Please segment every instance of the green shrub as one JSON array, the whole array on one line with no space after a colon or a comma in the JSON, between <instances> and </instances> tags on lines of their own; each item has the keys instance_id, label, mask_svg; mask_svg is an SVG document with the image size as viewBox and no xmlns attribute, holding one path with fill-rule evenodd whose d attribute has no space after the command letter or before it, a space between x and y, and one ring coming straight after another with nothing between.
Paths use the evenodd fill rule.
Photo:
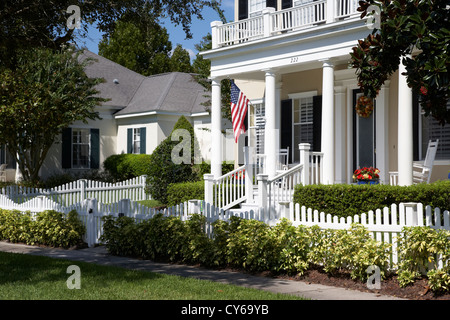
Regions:
<instances>
[{"instance_id":1,"label":"green shrub","mask_svg":"<svg viewBox=\"0 0 450 320\"><path fill-rule=\"evenodd\" d=\"M167 189L167 206L173 206L182 203L189 200L194 199L204 200L204 193L205 195L204 188L205 184L204 181L197 181L195 182L186 182L170 184Z\"/></svg>"},{"instance_id":2,"label":"green shrub","mask_svg":"<svg viewBox=\"0 0 450 320\"><path fill-rule=\"evenodd\" d=\"M15 243L19 242L31 245L39 244L57 247L67 248L76 245L80 243L85 232L85 227L79 219L76 211L71 211L66 217L64 214L50 210L39 213L33 219L30 213L23 213L16 211L0 210L0 239L4 240L8 240Z\"/></svg>"},{"instance_id":3,"label":"green shrub","mask_svg":"<svg viewBox=\"0 0 450 320\"><path fill-rule=\"evenodd\" d=\"M419 202L433 207L438 207L442 210L450 210L450 181L441 181L430 184L419 184L406 187L402 186L378 185L348 185L344 184L330 185L309 185L307 186L297 185L294 194L294 203L298 203L302 206L341 217L345 217L387 207L394 203L407 202Z\"/></svg>"},{"instance_id":4,"label":"green shrub","mask_svg":"<svg viewBox=\"0 0 450 320\"><path fill-rule=\"evenodd\" d=\"M433 291L450 290L450 232L446 230L440 229L436 230L425 226L418 226L416 227L404 227L402 236L399 237L398 276L399 284L403 287L412 283L423 274L429 276L429 284ZM439 256L442 260L443 268L437 271Z\"/></svg>"},{"instance_id":5,"label":"green shrub","mask_svg":"<svg viewBox=\"0 0 450 320\"><path fill-rule=\"evenodd\" d=\"M116 181L121 181L129 179L143 175L149 175L150 155L144 154L119 154L110 156L105 160L103 164L105 169L112 177Z\"/></svg>"},{"instance_id":6,"label":"green shrub","mask_svg":"<svg viewBox=\"0 0 450 320\"><path fill-rule=\"evenodd\" d=\"M163 203L167 203L167 189L170 184L175 183L193 181L197 179L196 175L192 168L194 164L194 156L200 153L195 153L194 150L199 145L195 138L193 128L184 116L181 116L175 125L173 130L170 136L160 143L150 156L146 191L151 194L152 198ZM190 132L191 136L191 149L186 148L180 150L184 152L191 152L190 157L191 163L175 163L172 158L172 151L181 144L186 142L172 141L172 136L177 129L184 129Z\"/></svg>"}]
</instances>

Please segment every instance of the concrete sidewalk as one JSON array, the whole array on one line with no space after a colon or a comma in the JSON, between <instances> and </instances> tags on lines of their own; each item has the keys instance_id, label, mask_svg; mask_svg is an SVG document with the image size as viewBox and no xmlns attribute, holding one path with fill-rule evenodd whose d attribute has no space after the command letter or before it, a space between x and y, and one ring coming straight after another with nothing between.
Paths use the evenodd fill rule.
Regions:
<instances>
[{"instance_id":1,"label":"concrete sidewalk","mask_svg":"<svg viewBox=\"0 0 450 320\"><path fill-rule=\"evenodd\" d=\"M62 249L31 246L19 244L13 244L0 241L0 251L45 256L76 261L80 261L102 265L116 266L138 270L147 271L214 281L222 283L254 288L279 293L290 294L316 300L404 300L400 298L373 293L356 291L347 289L317 284L310 284L299 281L279 279L249 275L244 273L205 269L193 266L159 263L146 260L141 260L124 257L119 257L108 254L104 246L77 250L68 250Z\"/></svg>"}]
</instances>

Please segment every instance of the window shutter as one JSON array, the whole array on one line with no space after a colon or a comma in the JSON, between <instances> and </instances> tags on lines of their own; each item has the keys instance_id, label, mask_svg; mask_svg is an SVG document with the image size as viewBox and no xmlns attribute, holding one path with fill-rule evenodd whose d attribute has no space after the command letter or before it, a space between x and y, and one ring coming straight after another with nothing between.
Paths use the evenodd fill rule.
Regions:
<instances>
[{"instance_id":1,"label":"window shutter","mask_svg":"<svg viewBox=\"0 0 450 320\"><path fill-rule=\"evenodd\" d=\"M293 5L293 1L291 0L282 0L282 7L283 11L285 9L291 8Z\"/></svg>"},{"instance_id":2,"label":"window shutter","mask_svg":"<svg viewBox=\"0 0 450 320\"><path fill-rule=\"evenodd\" d=\"M140 129L140 153L142 154L146 154L146 129L147 128L143 127L141 128Z\"/></svg>"},{"instance_id":3,"label":"window shutter","mask_svg":"<svg viewBox=\"0 0 450 320\"><path fill-rule=\"evenodd\" d=\"M238 3L238 19L240 20L247 19L248 17L248 1L250 0L239 0Z\"/></svg>"},{"instance_id":4,"label":"window shutter","mask_svg":"<svg viewBox=\"0 0 450 320\"><path fill-rule=\"evenodd\" d=\"M90 145L91 143L90 150L90 168L93 169L99 169L100 165L100 142L99 129L91 129L90 132Z\"/></svg>"},{"instance_id":5,"label":"window shutter","mask_svg":"<svg viewBox=\"0 0 450 320\"><path fill-rule=\"evenodd\" d=\"M292 101L293 100L290 99L281 101L281 136L280 147L283 149L288 147L292 150L297 150L292 145ZM292 154L292 151L289 152Z\"/></svg>"},{"instance_id":6,"label":"window shutter","mask_svg":"<svg viewBox=\"0 0 450 320\"><path fill-rule=\"evenodd\" d=\"M62 160L61 164L63 169L70 169L72 166L72 129L70 128L64 128L62 132Z\"/></svg>"},{"instance_id":7,"label":"window shutter","mask_svg":"<svg viewBox=\"0 0 450 320\"><path fill-rule=\"evenodd\" d=\"M321 125L322 119L322 96L314 96L313 99L313 145L311 148L312 151L319 152L321 151L321 139L322 123Z\"/></svg>"},{"instance_id":8,"label":"window shutter","mask_svg":"<svg viewBox=\"0 0 450 320\"><path fill-rule=\"evenodd\" d=\"M418 161L420 160L419 149L419 125L420 109L419 98L417 94L413 94L412 105L413 103L413 155L413 159L414 161Z\"/></svg>"},{"instance_id":9,"label":"window shutter","mask_svg":"<svg viewBox=\"0 0 450 320\"><path fill-rule=\"evenodd\" d=\"M133 129L129 128L128 130L127 128L127 153L129 154L133 153Z\"/></svg>"},{"instance_id":10,"label":"window shutter","mask_svg":"<svg viewBox=\"0 0 450 320\"><path fill-rule=\"evenodd\" d=\"M266 7L271 7L276 9L277 11L277 0L266 0Z\"/></svg>"}]
</instances>

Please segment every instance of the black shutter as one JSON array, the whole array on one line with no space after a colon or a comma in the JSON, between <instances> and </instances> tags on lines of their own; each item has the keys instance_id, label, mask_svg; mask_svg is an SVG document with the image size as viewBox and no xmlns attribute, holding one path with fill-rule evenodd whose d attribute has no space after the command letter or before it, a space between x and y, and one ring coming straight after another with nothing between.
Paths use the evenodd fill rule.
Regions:
<instances>
[{"instance_id":1,"label":"black shutter","mask_svg":"<svg viewBox=\"0 0 450 320\"><path fill-rule=\"evenodd\" d=\"M322 121L322 96L314 96L313 99L313 145L311 148L312 151L319 152L321 151L321 143Z\"/></svg>"},{"instance_id":2,"label":"black shutter","mask_svg":"<svg viewBox=\"0 0 450 320\"><path fill-rule=\"evenodd\" d=\"M239 0L238 5L238 19L240 20L247 19L248 17L248 0Z\"/></svg>"},{"instance_id":3,"label":"black shutter","mask_svg":"<svg viewBox=\"0 0 450 320\"><path fill-rule=\"evenodd\" d=\"M100 140L99 129L91 129L90 132L90 141L91 145L90 160L90 168L93 169L99 169L100 165Z\"/></svg>"},{"instance_id":4,"label":"black shutter","mask_svg":"<svg viewBox=\"0 0 450 320\"><path fill-rule=\"evenodd\" d=\"M277 0L266 0L266 7L271 7L277 9Z\"/></svg>"},{"instance_id":5,"label":"black shutter","mask_svg":"<svg viewBox=\"0 0 450 320\"><path fill-rule=\"evenodd\" d=\"M413 112L413 160L415 161L419 161L421 156L420 154L419 156L419 124L420 110L419 97L417 94L413 94L413 106L412 104Z\"/></svg>"},{"instance_id":6,"label":"black shutter","mask_svg":"<svg viewBox=\"0 0 450 320\"><path fill-rule=\"evenodd\" d=\"M285 9L291 8L293 5L293 1L291 0L282 0L281 6L283 6L280 8L284 10Z\"/></svg>"},{"instance_id":7,"label":"black shutter","mask_svg":"<svg viewBox=\"0 0 450 320\"><path fill-rule=\"evenodd\" d=\"M142 154L146 154L146 129L147 128L143 127L141 128L140 129L140 153Z\"/></svg>"},{"instance_id":8,"label":"black shutter","mask_svg":"<svg viewBox=\"0 0 450 320\"><path fill-rule=\"evenodd\" d=\"M133 129L127 129L127 153L129 154L133 153Z\"/></svg>"},{"instance_id":9,"label":"black shutter","mask_svg":"<svg viewBox=\"0 0 450 320\"><path fill-rule=\"evenodd\" d=\"M70 169L72 166L72 129L70 128L64 128L62 132L62 168L65 169Z\"/></svg>"},{"instance_id":10,"label":"black shutter","mask_svg":"<svg viewBox=\"0 0 450 320\"><path fill-rule=\"evenodd\" d=\"M280 144L280 148L284 149L288 147L292 150L294 150L292 146L292 101L293 100L290 99L281 101L281 125L280 123L281 129L280 131L281 135Z\"/></svg>"}]
</instances>

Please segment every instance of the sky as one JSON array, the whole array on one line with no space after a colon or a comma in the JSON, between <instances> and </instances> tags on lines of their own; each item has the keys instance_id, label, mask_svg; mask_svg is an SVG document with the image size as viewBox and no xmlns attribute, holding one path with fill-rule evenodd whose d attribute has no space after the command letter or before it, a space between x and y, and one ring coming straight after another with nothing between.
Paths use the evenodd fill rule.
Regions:
<instances>
[{"instance_id":1,"label":"sky","mask_svg":"<svg viewBox=\"0 0 450 320\"><path fill-rule=\"evenodd\" d=\"M177 27L171 23L169 19L164 20L163 26L166 28L169 34L169 39L172 43L173 50L180 43L190 54L193 59L197 53L195 45L200 43L203 37L211 32L210 22L215 21L219 21L220 17L214 10L207 8L202 13L204 20L193 19L191 26L192 39L185 39L185 33L180 25ZM98 45L103 35L94 27L90 27L87 38L81 41L85 43L80 43L80 45L85 45L90 52L98 53ZM227 21L233 21L234 17L234 0L222 0L222 4L221 7L224 11Z\"/></svg>"}]
</instances>

